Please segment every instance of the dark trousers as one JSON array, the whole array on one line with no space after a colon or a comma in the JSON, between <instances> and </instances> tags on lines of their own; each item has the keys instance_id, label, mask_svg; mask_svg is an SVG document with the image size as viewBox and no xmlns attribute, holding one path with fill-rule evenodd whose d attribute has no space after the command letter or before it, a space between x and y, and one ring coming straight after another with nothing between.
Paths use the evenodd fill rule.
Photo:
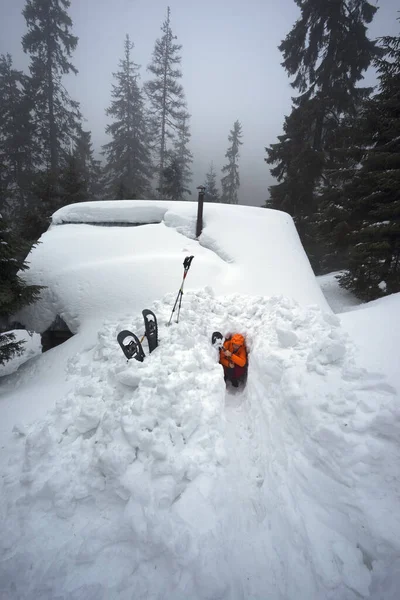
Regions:
<instances>
[{"instance_id":1,"label":"dark trousers","mask_svg":"<svg viewBox=\"0 0 400 600\"><path fill-rule=\"evenodd\" d=\"M237 387L238 383L244 379L246 371L245 367L240 367L236 364L233 368L225 367L224 365L224 380L227 381L231 381L233 386Z\"/></svg>"}]
</instances>

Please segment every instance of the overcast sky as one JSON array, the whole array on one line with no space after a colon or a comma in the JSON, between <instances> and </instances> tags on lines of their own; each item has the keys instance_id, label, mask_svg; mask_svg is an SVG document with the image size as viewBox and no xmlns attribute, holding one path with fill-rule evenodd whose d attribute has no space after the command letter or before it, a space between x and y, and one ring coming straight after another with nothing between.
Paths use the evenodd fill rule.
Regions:
<instances>
[{"instance_id":1,"label":"overcast sky","mask_svg":"<svg viewBox=\"0 0 400 600\"><path fill-rule=\"evenodd\" d=\"M182 47L183 84L191 117L191 149L194 154L192 200L197 198L196 186L203 183L210 161L214 162L219 177L228 143L227 138L234 121L239 119L243 127L243 143L240 160L241 187L239 191L240 204L262 205L268 196L268 186L273 182L264 159L265 147L275 142L282 129L284 116L290 113L292 89L286 73L281 66L282 57L277 47L292 27L299 14L295 0L170 0L172 29ZM146 68L150 61L155 39L161 35L160 28L165 17L168 0L72 0L69 13L73 21L73 33L80 38L72 62L79 70L78 76L67 77L66 86L72 98L79 101L86 121L85 128L91 131L94 148L99 151L102 144L109 140L104 131L107 121L104 110L109 104L113 73L118 69L118 62L123 56L123 42L127 32L135 44L133 58L141 67L142 82L149 78ZM21 49L21 37L27 31L21 13L26 0L0 0L0 54L11 53L15 68L26 70L30 61ZM380 0L376 3L380 8L370 30L370 37L399 33L399 25L396 19L400 6L398 0ZM371 71L366 78L368 84L374 84L374 75Z\"/></svg>"}]
</instances>

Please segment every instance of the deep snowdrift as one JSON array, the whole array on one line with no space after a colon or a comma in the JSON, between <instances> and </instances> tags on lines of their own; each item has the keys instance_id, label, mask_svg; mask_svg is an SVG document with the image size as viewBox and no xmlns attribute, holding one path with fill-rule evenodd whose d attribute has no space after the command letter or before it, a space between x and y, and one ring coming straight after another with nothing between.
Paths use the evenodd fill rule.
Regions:
<instances>
[{"instance_id":1,"label":"deep snowdrift","mask_svg":"<svg viewBox=\"0 0 400 600\"><path fill-rule=\"evenodd\" d=\"M399 453L399 403L390 381L357 367L354 345L323 299L290 218L282 213L247 207L205 206L205 228L199 242L194 240L196 204L135 201L94 203L66 207L54 215L53 225L30 256L30 280L50 286L38 303L22 315L30 327L42 332L59 313L77 335L61 346L27 362L13 375L3 378L0 393L0 429L2 437L0 492L0 597L15 600L64 598L69 600L162 599L355 600L361 598L397 600L400 584ZM227 393L210 337L213 330L245 332L250 352L249 378L245 391ZM152 307L160 319L160 347L141 364L126 361L116 341L116 333L126 327L143 334L141 309ZM180 323L165 328L181 281L183 258L190 253L196 255L186 283ZM355 318L378 342L380 309L340 315L345 328ZM391 346L382 339L387 365ZM150 223L141 227L111 225ZM389 323L397 317L391 305Z\"/></svg>"},{"instance_id":2,"label":"deep snowdrift","mask_svg":"<svg viewBox=\"0 0 400 600\"><path fill-rule=\"evenodd\" d=\"M51 229L41 237L40 244L29 254L30 270L25 274L29 281L47 286L39 302L23 311L17 318L29 328L41 333L49 327L57 314L62 316L74 333L91 320L101 322L105 316L129 310L130 314L138 312L174 289L178 291L182 275L182 264L186 255L193 254L195 258L185 285L186 290L202 289L209 284L219 294L241 293L268 296L280 294L293 298L302 305L315 304L326 310L328 306L315 278L291 218L287 214L276 211L252 207L206 204L204 208L204 228L198 243L194 238L197 204L192 202L141 201L137 200L84 203L68 206L54 214ZM135 227L113 227L112 223L126 224L149 222L154 224ZM86 223L108 223L107 228Z\"/></svg>"},{"instance_id":3,"label":"deep snowdrift","mask_svg":"<svg viewBox=\"0 0 400 600\"><path fill-rule=\"evenodd\" d=\"M317 276L317 281L332 311L337 314L342 313L355 308L362 304L362 301L357 298L353 293L339 286L339 282L338 280L343 271L338 271L336 272L332 272L328 274Z\"/></svg>"},{"instance_id":4,"label":"deep snowdrift","mask_svg":"<svg viewBox=\"0 0 400 600\"><path fill-rule=\"evenodd\" d=\"M123 326L141 333L141 318L119 321L112 319L102 326L96 345L69 361L68 374L76 386L42 422L15 430L15 439L4 452L9 461L3 468L1 501L0 589L5 598L104 598L243 599L252 598L320 600L324 599L397 598L399 579L400 524L398 511L399 405L391 387L355 366L353 346L335 316L316 307L302 307L284 297L260 298L245 296L215 297L210 290L185 294L180 323L166 329L174 294L152 306L160 318L160 347L142 363L125 361L114 337ZM209 345L212 330L245 332L250 352L249 382L243 393L227 395L216 353Z\"/></svg>"},{"instance_id":5,"label":"deep snowdrift","mask_svg":"<svg viewBox=\"0 0 400 600\"><path fill-rule=\"evenodd\" d=\"M379 373L384 373L392 385L394 385L400 394L400 362L399 358L400 336L400 292L384 298L361 305L355 310L341 314L340 319L343 326L357 345L357 356L361 364L372 371L377 371L375 376L379 378Z\"/></svg>"}]
</instances>

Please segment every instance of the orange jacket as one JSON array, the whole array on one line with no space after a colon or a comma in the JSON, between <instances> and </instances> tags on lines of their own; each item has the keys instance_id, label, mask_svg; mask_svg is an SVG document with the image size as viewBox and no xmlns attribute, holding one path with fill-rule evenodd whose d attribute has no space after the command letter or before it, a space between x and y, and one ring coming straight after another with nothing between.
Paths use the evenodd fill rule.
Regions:
<instances>
[{"instance_id":1,"label":"orange jacket","mask_svg":"<svg viewBox=\"0 0 400 600\"><path fill-rule=\"evenodd\" d=\"M243 368L247 363L247 354L244 341L244 337L240 334L235 334L230 339L225 341L223 347L232 353L232 357L226 357L222 349L220 351L220 362L223 366L228 367L233 363ZM235 352L233 348L233 344L239 344L239 347Z\"/></svg>"}]
</instances>

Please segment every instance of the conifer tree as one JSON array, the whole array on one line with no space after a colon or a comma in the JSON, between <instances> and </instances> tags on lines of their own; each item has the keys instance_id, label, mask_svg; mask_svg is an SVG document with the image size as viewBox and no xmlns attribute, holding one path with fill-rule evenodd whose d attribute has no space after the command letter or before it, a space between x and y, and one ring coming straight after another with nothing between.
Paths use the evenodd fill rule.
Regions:
<instances>
[{"instance_id":1,"label":"conifer tree","mask_svg":"<svg viewBox=\"0 0 400 600\"><path fill-rule=\"evenodd\" d=\"M348 220L351 231L349 235L350 258L348 271L340 280L341 285L351 290L362 300L371 300L383 295L400 291L400 37L387 37L381 40L386 56L375 61L380 84L378 94L367 102L363 120L365 135L365 152L361 167L356 176L346 187Z\"/></svg>"},{"instance_id":2,"label":"conifer tree","mask_svg":"<svg viewBox=\"0 0 400 600\"><path fill-rule=\"evenodd\" d=\"M128 200L137 199L135 192L130 189L128 189L125 185L123 181L120 181L119 186L118 184L116 192L112 197L116 200Z\"/></svg>"},{"instance_id":3,"label":"conifer tree","mask_svg":"<svg viewBox=\"0 0 400 600\"><path fill-rule=\"evenodd\" d=\"M0 55L0 209L13 220L13 227L19 226L23 214L27 209L29 200L33 169L32 143L33 129L30 113L31 108L27 92L28 78L20 71L14 70L11 55Z\"/></svg>"},{"instance_id":4,"label":"conifer tree","mask_svg":"<svg viewBox=\"0 0 400 600\"><path fill-rule=\"evenodd\" d=\"M313 213L315 208L313 203L315 183L321 170L321 156L312 150L312 125L314 114L311 102L299 108L295 108L289 116L285 118L284 127L284 134L278 137L279 142L270 146L267 150L268 154L267 162L276 166L271 169L271 174L277 179L279 183L270 187L270 197L267 201L267 207L285 211L296 217L298 229L304 218Z\"/></svg>"},{"instance_id":5,"label":"conifer tree","mask_svg":"<svg viewBox=\"0 0 400 600\"><path fill-rule=\"evenodd\" d=\"M216 203L220 202L220 198L216 180L217 175L212 162L210 164L209 171L207 172L205 181L204 186L206 187L204 200L207 202L212 202Z\"/></svg>"},{"instance_id":6,"label":"conifer tree","mask_svg":"<svg viewBox=\"0 0 400 600\"><path fill-rule=\"evenodd\" d=\"M22 230L25 239L32 244L37 241L42 234L47 230L50 224L52 214L64 205L64 203L60 181L60 171L56 174L50 170L46 171L39 170L35 173L32 184L32 202L29 209L22 219Z\"/></svg>"},{"instance_id":7,"label":"conifer tree","mask_svg":"<svg viewBox=\"0 0 400 600\"><path fill-rule=\"evenodd\" d=\"M63 76L78 72L70 60L72 52L77 47L78 38L71 34L72 22L67 11L70 6L70 0L27 0L23 13L28 29L22 40L23 50L30 55L31 93L34 108L33 113L36 146L40 153L40 165L42 169L49 170L56 175L64 155L69 150L71 139L75 138L81 117L78 103L70 98L63 84Z\"/></svg>"},{"instance_id":8,"label":"conifer tree","mask_svg":"<svg viewBox=\"0 0 400 600\"><path fill-rule=\"evenodd\" d=\"M240 123L237 119L228 137L230 144L225 156L228 160L227 164L222 168L222 172L224 175L221 180L221 185L222 191L221 198L221 202L231 204L238 204L238 195L237 193L240 186L240 182L238 162L239 156L239 149L243 142L241 141L242 135L242 128Z\"/></svg>"},{"instance_id":9,"label":"conifer tree","mask_svg":"<svg viewBox=\"0 0 400 600\"><path fill-rule=\"evenodd\" d=\"M348 267L349 245L349 204L347 186L356 176L359 170L360 164L366 149L366 140L363 128L363 110L364 102L358 108L358 117L342 117L339 125L333 128L327 144L330 150L326 150L323 177L318 187L316 196L318 200L314 215L316 233L314 243L319 248L323 248L323 254L320 260L320 268L322 272L329 272L343 269ZM308 243L308 248L313 247L311 239Z\"/></svg>"},{"instance_id":10,"label":"conifer tree","mask_svg":"<svg viewBox=\"0 0 400 600\"><path fill-rule=\"evenodd\" d=\"M188 116L183 88L179 81L182 77L182 73L179 67L181 60L180 51L182 46L175 43L176 37L172 32L170 21L170 8L168 7L166 19L161 27L162 37L156 40L151 62L148 69L154 78L145 83L145 87L150 103L150 107L152 131L156 156L157 190L161 198L164 194L164 175L166 166L171 148L168 143L184 132L183 124L187 124ZM183 134L183 138L188 136Z\"/></svg>"},{"instance_id":11,"label":"conifer tree","mask_svg":"<svg viewBox=\"0 0 400 600\"><path fill-rule=\"evenodd\" d=\"M71 152L66 158L65 165L60 174L60 186L62 205L66 205L71 204L88 201L90 198L87 182L85 178L82 164L75 153Z\"/></svg>"},{"instance_id":12,"label":"conifer tree","mask_svg":"<svg viewBox=\"0 0 400 600\"><path fill-rule=\"evenodd\" d=\"M100 162L94 159L91 141L91 136L90 132L79 128L77 138L69 153L66 156L59 174L60 194L60 206L64 205L92 200L96 199L100 195L101 177L101 173Z\"/></svg>"},{"instance_id":13,"label":"conifer tree","mask_svg":"<svg viewBox=\"0 0 400 600\"><path fill-rule=\"evenodd\" d=\"M191 192L184 186L184 176L181 162L179 161L177 157L172 155L167 165L164 170L163 178L164 184L164 188L163 197L168 199L179 200L183 200L185 194Z\"/></svg>"},{"instance_id":14,"label":"conifer tree","mask_svg":"<svg viewBox=\"0 0 400 600\"><path fill-rule=\"evenodd\" d=\"M327 153L334 128L341 125L342 119L355 118L360 104L371 92L370 88L361 88L357 86L371 62L380 53L376 43L369 40L366 33L366 27L372 20L377 9L367 0L327 0L323 3L312 0L295 0L301 11L300 17L279 48L284 56L283 66L294 79L292 85L301 94L293 100L294 106L291 116L285 118L284 135L279 138L279 142L267 149L267 163L277 165L270 171L278 180L278 185L270 187L271 198L266 204L278 209L289 210L294 218L306 250L316 266L320 257L315 255L317 249L313 246L316 234L316 215L319 211L320 195Z\"/></svg>"},{"instance_id":15,"label":"conifer tree","mask_svg":"<svg viewBox=\"0 0 400 600\"><path fill-rule=\"evenodd\" d=\"M120 70L113 75L116 81L112 88L112 101L106 113L114 119L112 123L106 127L106 131L113 139L102 148L106 157L105 173L109 193L115 196L116 191L124 189L124 195L129 192L130 197L146 197L149 193L152 170L149 134L143 95L138 83L139 77L139 67L132 61L131 52L135 45L130 40L129 35L126 35L124 46L124 59L119 62Z\"/></svg>"},{"instance_id":16,"label":"conifer tree","mask_svg":"<svg viewBox=\"0 0 400 600\"><path fill-rule=\"evenodd\" d=\"M102 189L101 178L102 180L102 170L100 161L95 159L92 144L90 131L85 131L81 128L79 128L75 146L74 155L80 167L87 192L89 200L95 200L100 198Z\"/></svg>"},{"instance_id":17,"label":"conifer tree","mask_svg":"<svg viewBox=\"0 0 400 600\"><path fill-rule=\"evenodd\" d=\"M179 165L182 175L182 182L185 194L191 194L189 186L192 181L192 176L191 165L193 161L193 156L188 146L190 141L190 132L188 124L188 119L189 115L185 115L181 122L178 123L176 137L172 154L176 159Z\"/></svg>"},{"instance_id":18,"label":"conifer tree","mask_svg":"<svg viewBox=\"0 0 400 600\"><path fill-rule=\"evenodd\" d=\"M0 215L0 297L0 365L4 364L14 356L22 354L23 350L23 342L16 340L14 334L9 332L10 327L9 318L24 306L36 300L40 292L40 287L26 284L17 273L21 270L25 271L28 267L23 258L29 250L29 246L21 240L20 236L15 235L2 216Z\"/></svg>"}]
</instances>

